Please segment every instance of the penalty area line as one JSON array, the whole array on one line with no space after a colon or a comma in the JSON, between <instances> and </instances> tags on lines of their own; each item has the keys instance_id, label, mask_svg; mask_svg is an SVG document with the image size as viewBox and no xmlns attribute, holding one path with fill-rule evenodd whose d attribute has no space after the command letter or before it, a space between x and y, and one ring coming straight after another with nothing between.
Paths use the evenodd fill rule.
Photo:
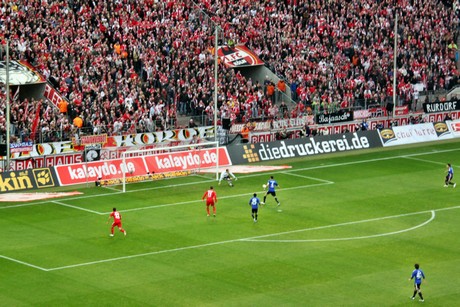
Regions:
<instances>
[{"instance_id":1,"label":"penalty area line","mask_svg":"<svg viewBox=\"0 0 460 307\"><path fill-rule=\"evenodd\" d=\"M204 202L200 198L195 200L180 202L165 204L154 205L150 206L134 208L130 209L120 210L120 212L128 212L160 208L165 207L169 207L173 206L184 205ZM315 187L320 186L333 184L333 182L321 182L323 183L318 183L287 188L278 189L280 191L293 190L298 189ZM246 196L252 196L254 192L248 192L250 193L245 193L232 195L224 196L219 197L219 200L236 198ZM256 191L258 193L262 193L266 191ZM109 214L110 212L104 213L97 213L100 214Z\"/></svg>"},{"instance_id":2,"label":"penalty area line","mask_svg":"<svg viewBox=\"0 0 460 307\"><path fill-rule=\"evenodd\" d=\"M254 237L235 239L190 246L181 247L170 249L138 254L125 256L94 261L70 265L45 269L41 268L46 271L53 271L86 266L97 264L129 259L141 257L168 253L201 248L220 245L229 243L246 242L254 242L261 241L255 239L281 235L286 234L319 229L323 229L356 224L382 220L407 216L429 213L432 215L430 219L419 225L412 227L411 230L424 226L434 219L436 211L440 211L458 209L460 208L460 206L456 206L454 207L450 207L403 214L383 217L343 223L321 226L319 227L307 228L285 232L276 233ZM392 234L398 233L397 231Z\"/></svg>"},{"instance_id":3,"label":"penalty area line","mask_svg":"<svg viewBox=\"0 0 460 307\"><path fill-rule=\"evenodd\" d=\"M389 157L355 161L351 162L329 164L289 170L285 170L273 171L274 174L283 173L285 174L318 169L329 168L374 162L385 161L395 159L407 158L419 156L436 154L456 151L460 151L459 147L454 149L451 149L426 152L395 156ZM151 190L173 188L190 185L201 184L208 182L216 182L216 180L207 180L196 182L169 185L129 190L124 193L134 193ZM88 195L65 198L65 200L74 200L101 197L117 194L123 194L123 191L114 192L108 193L103 193L92 195ZM20 204L7 206L0 206L0 210L44 204L49 203L49 201L41 201L24 204ZM245 178L266 176L266 174L256 173L258 174L253 174L241 176L240 178ZM169 180L174 178L168 178L163 180Z\"/></svg>"},{"instance_id":4,"label":"penalty area line","mask_svg":"<svg viewBox=\"0 0 460 307\"><path fill-rule=\"evenodd\" d=\"M49 270L39 266L35 265L16 259L2 255L0 255L0 259L1 258L17 263L30 267L41 270L42 271L49 271Z\"/></svg>"},{"instance_id":5,"label":"penalty area line","mask_svg":"<svg viewBox=\"0 0 460 307\"><path fill-rule=\"evenodd\" d=\"M313 180L318 181L329 184L333 184L334 182L327 180L322 179L314 177L306 176L293 173L289 172L289 173L287 172L284 174L288 175L302 178L309 179Z\"/></svg>"},{"instance_id":6,"label":"penalty area line","mask_svg":"<svg viewBox=\"0 0 460 307\"><path fill-rule=\"evenodd\" d=\"M409 228L396 231L378 234L365 236L350 237L342 238L315 239L301 239L287 240L265 239L248 239L244 241L257 242L261 242L284 243L293 243L316 242L323 242L340 241L344 241L364 239L374 238L392 235L398 234L411 231L424 226L434 220L435 216L435 211L431 211L431 217L426 221L418 225ZM329 227L318 227L317 229L331 228ZM335 226L341 226L340 224ZM310 229L313 230L315 229Z\"/></svg>"},{"instance_id":7,"label":"penalty area line","mask_svg":"<svg viewBox=\"0 0 460 307\"><path fill-rule=\"evenodd\" d=\"M67 207L83 211L88 212L99 215L102 215L106 213L101 213L93 210L87 209L80 207L71 205L58 201L51 201L51 202L61 206Z\"/></svg>"}]
</instances>

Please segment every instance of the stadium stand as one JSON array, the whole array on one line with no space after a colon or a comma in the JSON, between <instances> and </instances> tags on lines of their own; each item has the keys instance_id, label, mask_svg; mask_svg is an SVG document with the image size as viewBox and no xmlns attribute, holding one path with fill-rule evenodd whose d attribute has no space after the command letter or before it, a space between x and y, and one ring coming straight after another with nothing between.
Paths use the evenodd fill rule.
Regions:
<instances>
[{"instance_id":1,"label":"stadium stand","mask_svg":"<svg viewBox=\"0 0 460 307\"><path fill-rule=\"evenodd\" d=\"M207 125L213 123L213 57L209 51L213 46L213 25L219 25L224 32L220 43L243 44L256 53L276 75L285 81L295 105L291 105L289 113L281 109L270 97L279 86L270 80L261 83L246 78L238 71L219 65L219 118L230 118L232 122L244 122L252 118L274 118L282 116L301 116L307 112L331 112L339 109L364 107L371 104L384 105L392 95L393 54L395 11L398 15L398 103L411 105L418 97L418 89L428 91L447 90L458 84L458 53L459 1L448 4L435 0L376 0L251 1L123 0L66 1L44 0L40 1L4 1L0 8L0 40L3 46L9 39L11 59L27 61L49 80L65 97L68 104L60 109L45 100L17 99L11 103L11 140L44 142L66 140L76 133L96 134L100 133L117 134L164 130L180 126L190 118L198 116L198 124ZM0 93L0 132L5 133L5 92Z\"/></svg>"}]
</instances>

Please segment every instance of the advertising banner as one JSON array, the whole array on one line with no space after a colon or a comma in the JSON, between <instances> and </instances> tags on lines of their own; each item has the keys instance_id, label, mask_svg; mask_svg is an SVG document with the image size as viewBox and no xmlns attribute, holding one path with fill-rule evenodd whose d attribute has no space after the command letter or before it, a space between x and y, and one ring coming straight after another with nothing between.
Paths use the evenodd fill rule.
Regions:
<instances>
[{"instance_id":1,"label":"advertising banner","mask_svg":"<svg viewBox=\"0 0 460 307\"><path fill-rule=\"evenodd\" d=\"M218 159L220 166L229 165L231 164L226 148L220 147L217 155L217 148L207 149L198 149L187 151L162 153L154 155L134 157L126 158L126 164L124 164L122 159L117 159L75 164L55 167L60 185L67 185L80 184L88 182L94 182L98 179L106 180L122 178L124 172L126 177L132 177L143 176L149 173L151 174L168 173L179 171L196 170L215 167Z\"/></svg>"},{"instance_id":2,"label":"advertising banner","mask_svg":"<svg viewBox=\"0 0 460 307\"><path fill-rule=\"evenodd\" d=\"M460 137L460 120L456 120L452 121L447 121L446 124L450 132L452 133L453 137L457 137L456 138Z\"/></svg>"},{"instance_id":3,"label":"advertising banner","mask_svg":"<svg viewBox=\"0 0 460 307\"><path fill-rule=\"evenodd\" d=\"M448 129L445 123L441 122L437 123L427 123L412 125L402 126L398 126L379 130L379 135L381 139L383 146L387 147L392 146L401 145L439 140L453 138L452 133Z\"/></svg>"},{"instance_id":4,"label":"advertising banner","mask_svg":"<svg viewBox=\"0 0 460 307\"><path fill-rule=\"evenodd\" d=\"M16 192L37 189L56 187L57 183L56 176L52 168L37 168L35 169L29 169L20 171L16 171L4 172L0 173L0 193L11 192Z\"/></svg>"},{"instance_id":5,"label":"advertising banner","mask_svg":"<svg viewBox=\"0 0 460 307\"><path fill-rule=\"evenodd\" d=\"M10 160L10 169L16 171L29 169L34 168L53 167L53 166L70 164L83 162L83 156L81 152L71 153L65 154L44 156L32 157L28 157L21 159Z\"/></svg>"},{"instance_id":6,"label":"advertising banner","mask_svg":"<svg viewBox=\"0 0 460 307\"><path fill-rule=\"evenodd\" d=\"M313 137L279 141L268 143L262 143L238 145L226 147L229 153L233 164L243 164L299 157L314 156L322 154L353 151L356 150L383 147L376 130L370 131L360 131L360 132Z\"/></svg>"}]
</instances>

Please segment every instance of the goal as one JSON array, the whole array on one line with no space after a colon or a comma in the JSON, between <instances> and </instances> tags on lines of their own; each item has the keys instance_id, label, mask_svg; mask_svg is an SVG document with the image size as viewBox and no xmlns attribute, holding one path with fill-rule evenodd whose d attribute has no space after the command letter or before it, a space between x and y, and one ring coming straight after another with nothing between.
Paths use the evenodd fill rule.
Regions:
<instances>
[{"instance_id":1,"label":"goal","mask_svg":"<svg viewBox=\"0 0 460 307\"><path fill-rule=\"evenodd\" d=\"M200 143L172 146L165 146L148 149L126 151L122 153L122 166L121 164L123 192L126 192L126 184L132 182L138 182L147 177L154 177L159 179L207 172L215 175L217 181L219 177L219 154L221 150L219 147L219 142L200 142Z\"/></svg>"}]
</instances>

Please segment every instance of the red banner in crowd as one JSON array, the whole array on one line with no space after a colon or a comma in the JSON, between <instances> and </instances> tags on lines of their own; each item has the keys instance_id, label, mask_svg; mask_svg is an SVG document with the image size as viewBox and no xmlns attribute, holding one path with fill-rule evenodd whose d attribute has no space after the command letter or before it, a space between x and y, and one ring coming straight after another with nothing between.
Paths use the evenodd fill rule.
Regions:
<instances>
[{"instance_id":1,"label":"red banner in crowd","mask_svg":"<svg viewBox=\"0 0 460 307\"><path fill-rule=\"evenodd\" d=\"M230 68L252 66L257 66L265 64L256 54L243 45L239 46L230 47L226 46L222 46L218 48L218 55L220 59L226 66Z\"/></svg>"},{"instance_id":2,"label":"red banner in crowd","mask_svg":"<svg viewBox=\"0 0 460 307\"><path fill-rule=\"evenodd\" d=\"M57 108L60 101L67 100L62 95L47 82L45 86L44 96Z\"/></svg>"},{"instance_id":3,"label":"red banner in crowd","mask_svg":"<svg viewBox=\"0 0 460 307\"><path fill-rule=\"evenodd\" d=\"M37 106L35 115L32 126L31 131L31 139L35 139L35 136L36 130L38 126L40 119L40 117L41 103L38 103Z\"/></svg>"},{"instance_id":4,"label":"red banner in crowd","mask_svg":"<svg viewBox=\"0 0 460 307\"><path fill-rule=\"evenodd\" d=\"M406 105L402 106L396 106L393 111L395 116L400 116L409 114L409 107Z\"/></svg>"}]
</instances>

